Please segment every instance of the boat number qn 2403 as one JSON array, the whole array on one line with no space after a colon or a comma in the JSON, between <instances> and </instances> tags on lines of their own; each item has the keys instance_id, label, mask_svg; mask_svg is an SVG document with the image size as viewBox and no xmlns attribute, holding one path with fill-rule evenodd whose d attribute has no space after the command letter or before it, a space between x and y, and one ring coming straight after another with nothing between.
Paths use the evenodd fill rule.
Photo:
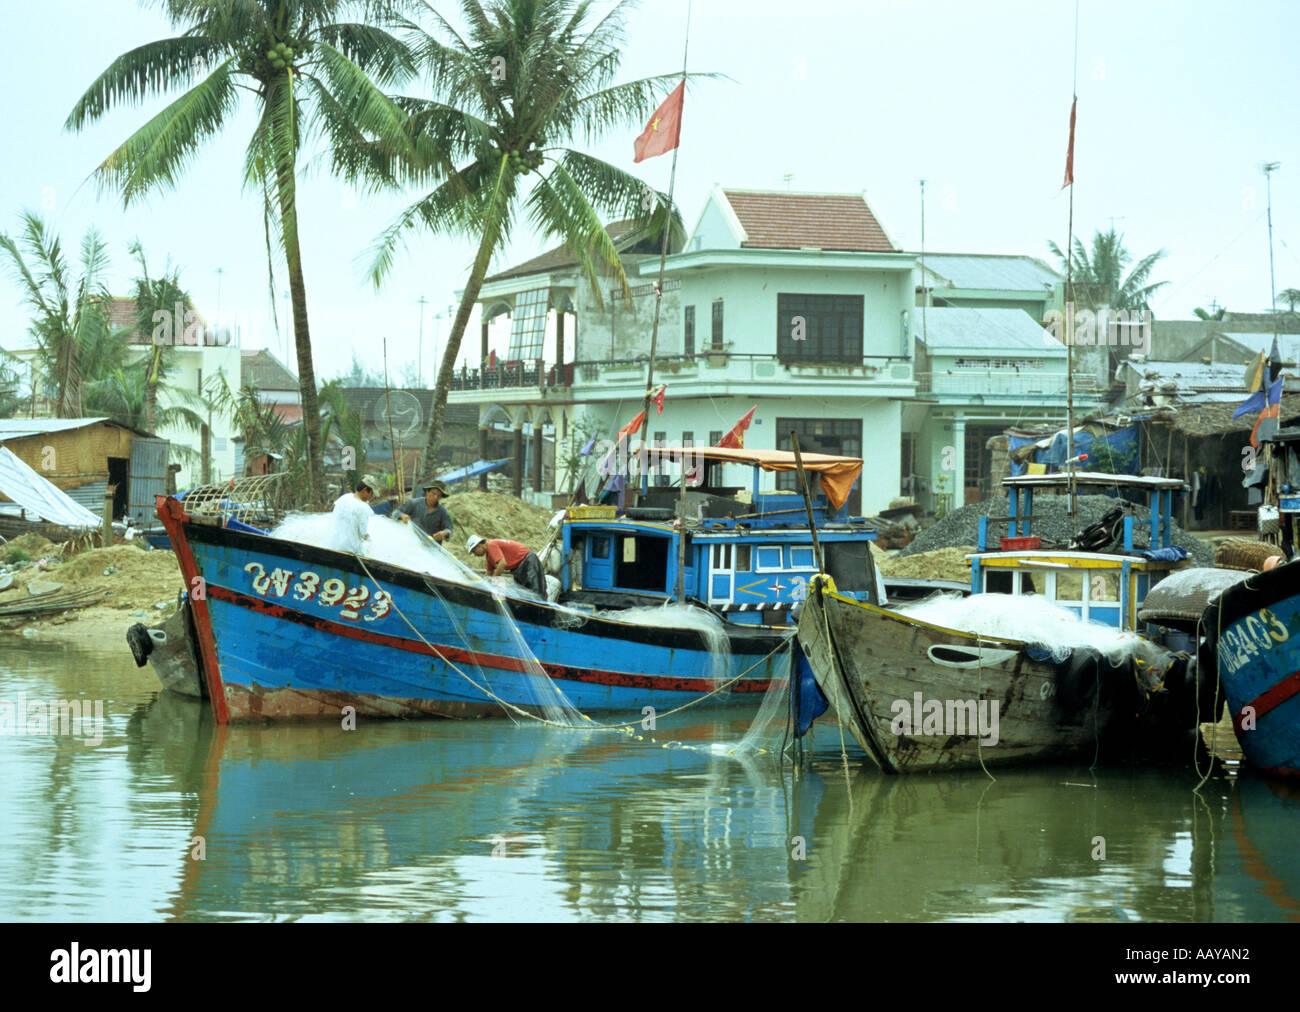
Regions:
<instances>
[{"instance_id":1,"label":"boat number qn 2403","mask_svg":"<svg viewBox=\"0 0 1300 1012\"><path fill-rule=\"evenodd\" d=\"M363 586L349 588L343 580L336 578L322 580L319 574L309 571L294 573L278 567L268 574L259 562L250 562L243 568L252 575L252 589L261 596L289 597L296 602L304 603L314 600L322 607L339 609L339 617L351 621L372 621L384 618L391 610L391 598L385 591L377 591L372 597L369 589Z\"/></svg>"}]
</instances>

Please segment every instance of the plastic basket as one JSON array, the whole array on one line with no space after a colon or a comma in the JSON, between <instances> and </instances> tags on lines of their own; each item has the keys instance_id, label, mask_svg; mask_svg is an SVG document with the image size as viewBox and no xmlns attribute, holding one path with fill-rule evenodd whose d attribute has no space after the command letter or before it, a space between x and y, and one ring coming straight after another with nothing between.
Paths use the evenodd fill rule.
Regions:
<instances>
[{"instance_id":1,"label":"plastic basket","mask_svg":"<svg viewBox=\"0 0 1300 1012\"><path fill-rule=\"evenodd\" d=\"M1026 537L1000 537L1000 546L1002 551L1034 550L1041 547L1041 538L1036 536Z\"/></svg>"}]
</instances>

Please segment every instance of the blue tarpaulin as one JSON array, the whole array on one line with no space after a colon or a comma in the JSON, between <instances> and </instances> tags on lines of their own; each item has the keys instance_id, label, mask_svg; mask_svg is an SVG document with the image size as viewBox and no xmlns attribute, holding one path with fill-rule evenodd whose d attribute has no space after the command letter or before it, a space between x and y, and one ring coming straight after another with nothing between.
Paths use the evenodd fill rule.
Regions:
<instances>
[{"instance_id":1,"label":"blue tarpaulin","mask_svg":"<svg viewBox=\"0 0 1300 1012\"><path fill-rule=\"evenodd\" d=\"M1091 458L1083 463L1081 470L1104 470L1111 473L1135 474L1139 473L1138 432L1137 426L1133 425L1116 431L1100 439L1085 430L1076 432L1074 436L1074 454L1088 453ZM1064 466L1067 453L1067 435L1065 430L1060 430L1053 438L1047 449L1036 451L1033 456L1035 462L1047 464L1059 469ZM1110 448L1111 454L1103 467L1094 458L1097 451L1093 448L1097 443ZM1031 438L1009 437L1010 450L1038 441ZM1024 474L1024 468L1013 465L1012 474ZM1123 461L1118 468L1110 465L1117 461Z\"/></svg>"},{"instance_id":2,"label":"blue tarpaulin","mask_svg":"<svg viewBox=\"0 0 1300 1012\"><path fill-rule=\"evenodd\" d=\"M795 737L801 737L808 731L815 719L828 709L828 703L817 684L813 671L802 650L796 642L793 649L794 683Z\"/></svg>"},{"instance_id":3,"label":"blue tarpaulin","mask_svg":"<svg viewBox=\"0 0 1300 1012\"><path fill-rule=\"evenodd\" d=\"M480 460L461 468L437 476L436 480L449 484L478 476L493 471L506 465L508 458L495 461Z\"/></svg>"}]
</instances>

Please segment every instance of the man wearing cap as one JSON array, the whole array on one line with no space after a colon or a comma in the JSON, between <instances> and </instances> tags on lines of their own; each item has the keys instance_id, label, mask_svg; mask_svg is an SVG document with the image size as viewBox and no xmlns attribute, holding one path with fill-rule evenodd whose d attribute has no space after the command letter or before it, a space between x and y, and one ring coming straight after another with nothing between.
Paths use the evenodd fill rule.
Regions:
<instances>
[{"instance_id":1,"label":"man wearing cap","mask_svg":"<svg viewBox=\"0 0 1300 1012\"><path fill-rule=\"evenodd\" d=\"M503 539L490 540L472 534L467 541L467 550L473 555L485 558L485 569L488 576L502 575L509 570L517 583L545 598L546 594L544 574L539 558L536 554L520 543Z\"/></svg>"},{"instance_id":2,"label":"man wearing cap","mask_svg":"<svg viewBox=\"0 0 1300 1012\"><path fill-rule=\"evenodd\" d=\"M373 476L367 474L360 479L354 493L345 493L335 502L332 513L333 519L333 543L336 550L357 554L361 554L364 541L369 539L368 527L373 511L369 504L379 493L379 483Z\"/></svg>"},{"instance_id":3,"label":"man wearing cap","mask_svg":"<svg viewBox=\"0 0 1300 1012\"><path fill-rule=\"evenodd\" d=\"M449 493L444 485L436 481L431 481L423 487L423 498L413 498L394 512L393 517L403 523L414 522L436 542L444 542L453 532L453 524L445 507L441 505L441 500Z\"/></svg>"}]
</instances>

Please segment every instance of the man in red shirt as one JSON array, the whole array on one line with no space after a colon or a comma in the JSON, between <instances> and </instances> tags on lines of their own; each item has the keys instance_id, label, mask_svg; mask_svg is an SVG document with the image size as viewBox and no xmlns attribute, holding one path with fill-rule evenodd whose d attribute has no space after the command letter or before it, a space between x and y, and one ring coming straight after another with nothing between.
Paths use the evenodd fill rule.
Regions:
<instances>
[{"instance_id":1,"label":"man in red shirt","mask_svg":"<svg viewBox=\"0 0 1300 1012\"><path fill-rule=\"evenodd\" d=\"M512 573L517 583L533 591L543 598L547 597L544 575L538 555L520 543L503 539L489 540L477 535L470 535L466 548L471 554L485 559L485 569L488 576L502 575L508 571Z\"/></svg>"}]
</instances>

